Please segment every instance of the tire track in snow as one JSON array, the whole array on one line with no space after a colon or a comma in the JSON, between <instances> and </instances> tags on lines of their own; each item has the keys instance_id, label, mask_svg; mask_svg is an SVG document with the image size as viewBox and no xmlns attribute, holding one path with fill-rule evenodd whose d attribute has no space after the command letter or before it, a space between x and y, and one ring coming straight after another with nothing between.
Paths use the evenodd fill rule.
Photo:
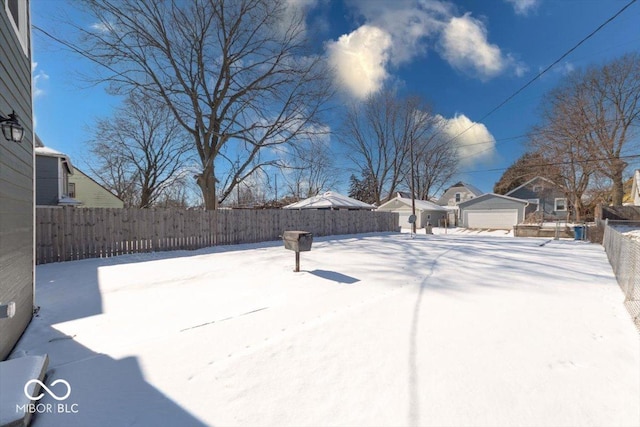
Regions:
<instances>
[{"instance_id":1,"label":"tire track in snow","mask_svg":"<svg viewBox=\"0 0 640 427\"><path fill-rule=\"evenodd\" d=\"M429 271L421 281L413 312L409 341L409 358L408 362L409 370L409 377L408 381L409 393L408 426L420 426L419 397L419 377L417 361L418 359L418 347L417 338L419 327L420 310L424 292L428 281L434 274L440 259L450 252L456 250L456 248L451 248L442 252L434 258L429 267Z\"/></svg>"}]
</instances>

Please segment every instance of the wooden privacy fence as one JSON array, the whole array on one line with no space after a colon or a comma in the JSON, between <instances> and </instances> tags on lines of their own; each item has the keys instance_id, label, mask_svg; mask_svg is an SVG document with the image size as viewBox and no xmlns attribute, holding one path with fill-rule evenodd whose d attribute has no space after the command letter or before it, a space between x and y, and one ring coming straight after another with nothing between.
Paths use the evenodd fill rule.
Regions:
<instances>
[{"instance_id":1,"label":"wooden privacy fence","mask_svg":"<svg viewBox=\"0 0 640 427\"><path fill-rule=\"evenodd\" d=\"M249 243L277 240L284 230L303 230L312 232L316 236L392 231L399 231L398 214L389 212L330 210L220 210L216 211L165 209L106 208L38 207L36 211L36 264L148 252L184 249L191 250L210 246Z\"/></svg>"}]
</instances>

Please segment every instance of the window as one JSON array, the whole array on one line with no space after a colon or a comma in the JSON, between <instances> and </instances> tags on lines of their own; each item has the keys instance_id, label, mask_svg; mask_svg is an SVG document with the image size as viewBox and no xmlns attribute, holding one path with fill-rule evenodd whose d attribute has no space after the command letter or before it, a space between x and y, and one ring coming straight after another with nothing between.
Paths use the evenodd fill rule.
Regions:
<instances>
[{"instance_id":1,"label":"window","mask_svg":"<svg viewBox=\"0 0 640 427\"><path fill-rule=\"evenodd\" d=\"M18 3L19 0L8 0L8 7L9 11L14 23L18 30L20 30L19 14Z\"/></svg>"},{"instance_id":2,"label":"window","mask_svg":"<svg viewBox=\"0 0 640 427\"><path fill-rule=\"evenodd\" d=\"M532 204L536 204L537 206L536 211L540 211L541 209L540 203L539 199L535 198L537 199L527 199L528 202Z\"/></svg>"},{"instance_id":3,"label":"window","mask_svg":"<svg viewBox=\"0 0 640 427\"><path fill-rule=\"evenodd\" d=\"M71 198L75 198L76 196L76 194L75 183L68 183L68 196Z\"/></svg>"},{"instance_id":4,"label":"window","mask_svg":"<svg viewBox=\"0 0 640 427\"><path fill-rule=\"evenodd\" d=\"M30 28L28 12L28 1L24 0L3 0L4 6L10 21L19 41L25 55L29 56L30 53L29 26Z\"/></svg>"},{"instance_id":5,"label":"window","mask_svg":"<svg viewBox=\"0 0 640 427\"><path fill-rule=\"evenodd\" d=\"M566 211L567 209L567 207L566 198L556 198L555 201L554 206L554 210L557 211Z\"/></svg>"},{"instance_id":6,"label":"window","mask_svg":"<svg viewBox=\"0 0 640 427\"><path fill-rule=\"evenodd\" d=\"M458 203L461 201L461 193L455 193L455 202Z\"/></svg>"}]
</instances>

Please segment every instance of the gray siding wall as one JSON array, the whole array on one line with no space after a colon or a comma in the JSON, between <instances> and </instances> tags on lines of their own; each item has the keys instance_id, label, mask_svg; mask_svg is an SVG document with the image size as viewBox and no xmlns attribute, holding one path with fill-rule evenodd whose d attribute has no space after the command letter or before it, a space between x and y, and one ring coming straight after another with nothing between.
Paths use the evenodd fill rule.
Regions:
<instances>
[{"instance_id":1,"label":"gray siding wall","mask_svg":"<svg viewBox=\"0 0 640 427\"><path fill-rule=\"evenodd\" d=\"M536 180L528 185L509 194L508 196L525 200L532 199L540 199L540 209L547 216L551 216L563 219L567 216L568 211L555 211L555 198L566 198L564 192L556 187L551 187L552 184L546 181L540 181ZM533 187L537 185L542 185L543 189L542 192L534 192Z\"/></svg>"},{"instance_id":2,"label":"gray siding wall","mask_svg":"<svg viewBox=\"0 0 640 427\"><path fill-rule=\"evenodd\" d=\"M25 131L25 137L20 144L7 141L0 134L0 302L4 303L12 301L16 303L16 315L10 319L0 319L0 361L5 359L31 320L33 309L33 285L34 281L33 264L33 217L34 213L33 200L33 142L31 88L31 62L22 49L4 8L4 2L0 2L0 85L0 111L5 116L15 110Z\"/></svg>"},{"instance_id":3,"label":"gray siding wall","mask_svg":"<svg viewBox=\"0 0 640 427\"><path fill-rule=\"evenodd\" d=\"M59 165L59 159L55 157L51 157L36 155L36 205L41 206L46 205L57 206L59 197L58 192L58 187L59 183L58 179Z\"/></svg>"},{"instance_id":4,"label":"gray siding wall","mask_svg":"<svg viewBox=\"0 0 640 427\"><path fill-rule=\"evenodd\" d=\"M491 197L476 201L470 202L470 203L460 207L460 212L461 218L464 218L464 212L467 211L481 210L486 211L492 210L513 209L517 209L518 213L518 224L524 220L524 214L523 212L524 204L514 201L497 197Z\"/></svg>"}]
</instances>

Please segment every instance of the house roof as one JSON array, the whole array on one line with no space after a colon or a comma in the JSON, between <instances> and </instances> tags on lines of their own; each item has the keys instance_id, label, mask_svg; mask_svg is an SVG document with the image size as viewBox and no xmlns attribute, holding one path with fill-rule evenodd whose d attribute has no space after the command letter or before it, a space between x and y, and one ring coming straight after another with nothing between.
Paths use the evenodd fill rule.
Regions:
<instances>
[{"instance_id":1,"label":"house roof","mask_svg":"<svg viewBox=\"0 0 640 427\"><path fill-rule=\"evenodd\" d=\"M411 198L406 198L398 196L381 205L377 210L384 210L393 209L393 205L394 206L398 204L404 205L410 207L412 206L412 202ZM415 205L417 210L426 211L441 211L445 213L446 209L432 202L423 200L415 200Z\"/></svg>"},{"instance_id":2,"label":"house roof","mask_svg":"<svg viewBox=\"0 0 640 427\"><path fill-rule=\"evenodd\" d=\"M283 207L283 209L353 209L374 210L374 206L329 190L323 194L311 197Z\"/></svg>"},{"instance_id":3,"label":"house roof","mask_svg":"<svg viewBox=\"0 0 640 427\"><path fill-rule=\"evenodd\" d=\"M53 149L49 147L41 146L36 146L34 149L35 154L39 156L51 157L60 158L67 168L69 174L74 174L74 168L71 162L69 157L65 154Z\"/></svg>"},{"instance_id":4,"label":"house roof","mask_svg":"<svg viewBox=\"0 0 640 427\"><path fill-rule=\"evenodd\" d=\"M511 190L504 195L508 195L520 189L525 187L533 182L537 180L543 180L555 186L557 186L557 184L549 179L541 176L536 176L523 184Z\"/></svg>"},{"instance_id":5,"label":"house roof","mask_svg":"<svg viewBox=\"0 0 640 427\"><path fill-rule=\"evenodd\" d=\"M470 184L461 181L453 185L446 190L445 189L445 193L449 190L456 187L464 187L474 194L475 196L479 196L483 194L481 190L474 186Z\"/></svg>"},{"instance_id":6,"label":"house roof","mask_svg":"<svg viewBox=\"0 0 640 427\"><path fill-rule=\"evenodd\" d=\"M459 203L458 207L463 207L466 205L475 203L491 198L500 198L516 202L523 204L527 204L531 202L524 200L504 195L493 193L485 193L485 194L469 200Z\"/></svg>"}]
</instances>

